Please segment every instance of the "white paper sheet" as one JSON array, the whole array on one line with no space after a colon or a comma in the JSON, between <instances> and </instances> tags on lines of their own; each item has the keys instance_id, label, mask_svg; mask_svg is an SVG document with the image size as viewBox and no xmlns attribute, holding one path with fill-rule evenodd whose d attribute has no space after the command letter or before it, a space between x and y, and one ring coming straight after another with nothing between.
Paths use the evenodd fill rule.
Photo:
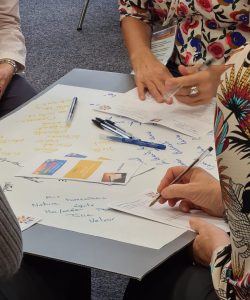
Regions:
<instances>
[{"instance_id":1,"label":"white paper sheet","mask_svg":"<svg viewBox=\"0 0 250 300\"><path fill-rule=\"evenodd\" d=\"M152 248L159 248L179 236L184 231L180 229L174 229L166 225L112 211L107 211L108 205L111 201L125 197L129 199L147 189L155 190L168 167L176 165L188 165L201 153L213 143L213 133L211 132L197 139L181 134L162 126L142 124L122 117L106 115L110 119L140 139L166 144L166 150L160 150L112 142L99 138L100 134L107 134L92 124L91 119L99 116L103 118L104 114L91 109L99 103L105 103L109 98L114 100L120 95L115 93L68 86L58 85L14 114L2 120L0 128L0 183L15 212L21 212L27 215L36 216L42 219L42 224L116 240ZM141 175L135 177L125 186L112 186L100 185L84 182L76 182L64 180L56 180L50 181L35 177L30 179L17 178L13 177L23 167L24 163L38 155L55 153L59 150L64 153L86 155L90 153L96 158L101 157L117 160L126 160L142 162L154 169ZM214 152L199 165L218 178L215 155ZM78 102L72 123L70 127L65 126L68 109L74 96L78 96ZM110 222L114 218L115 222ZM75 207L74 202L78 203Z\"/></svg>"},{"instance_id":2,"label":"white paper sheet","mask_svg":"<svg viewBox=\"0 0 250 300\"><path fill-rule=\"evenodd\" d=\"M19 211L25 209L26 214L39 216L42 220L40 223L46 225L92 235L99 236L115 240L149 248L158 249L180 236L185 230L146 220L118 212L110 211L107 203L126 194L126 187L106 186L104 190L102 186L89 183L77 182L46 181L44 183L32 181L28 182L29 190L25 190L22 186L27 186L23 180L17 177L14 181L12 191L6 193L12 207Z\"/></svg>"},{"instance_id":3,"label":"white paper sheet","mask_svg":"<svg viewBox=\"0 0 250 300\"><path fill-rule=\"evenodd\" d=\"M112 101L107 101L93 108L103 112L127 117L141 123L154 124L165 126L174 130L192 137L201 137L213 128L213 114L215 105L213 101L209 104L196 106L188 106L175 100L173 104L169 105L165 103L157 103L148 93L146 96L146 100L142 101L138 98L137 89L132 89L131 91L119 95Z\"/></svg>"},{"instance_id":4,"label":"white paper sheet","mask_svg":"<svg viewBox=\"0 0 250 300\"><path fill-rule=\"evenodd\" d=\"M181 212L178 206L173 208L166 203L162 205L157 203L150 207L149 205L155 197L155 192L149 190L145 192L137 195L136 195L129 199L125 199L111 203L110 202L109 207L119 211L125 212L129 214L138 216L152 220L162 223L174 226L181 228L190 230L189 221L190 217L196 217L201 218L208 222L213 224L227 231L229 229L223 218L212 217L205 213L199 210L192 210L189 214Z\"/></svg>"}]
</instances>

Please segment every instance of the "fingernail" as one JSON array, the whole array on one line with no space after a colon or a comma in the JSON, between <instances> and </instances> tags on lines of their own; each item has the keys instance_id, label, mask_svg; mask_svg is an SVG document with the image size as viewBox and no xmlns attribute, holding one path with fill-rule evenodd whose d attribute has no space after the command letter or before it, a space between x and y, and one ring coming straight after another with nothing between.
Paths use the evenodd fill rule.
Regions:
<instances>
[{"instance_id":1,"label":"fingernail","mask_svg":"<svg viewBox=\"0 0 250 300\"><path fill-rule=\"evenodd\" d=\"M171 97L166 97L168 98L164 98L165 103L169 105L171 105L173 102L173 98Z\"/></svg>"},{"instance_id":2,"label":"fingernail","mask_svg":"<svg viewBox=\"0 0 250 300\"><path fill-rule=\"evenodd\" d=\"M229 65L225 65L224 69L225 71L234 66L236 64L227 64Z\"/></svg>"},{"instance_id":3,"label":"fingernail","mask_svg":"<svg viewBox=\"0 0 250 300\"><path fill-rule=\"evenodd\" d=\"M168 106L169 105L172 103L169 99L166 99L165 102Z\"/></svg>"}]
</instances>

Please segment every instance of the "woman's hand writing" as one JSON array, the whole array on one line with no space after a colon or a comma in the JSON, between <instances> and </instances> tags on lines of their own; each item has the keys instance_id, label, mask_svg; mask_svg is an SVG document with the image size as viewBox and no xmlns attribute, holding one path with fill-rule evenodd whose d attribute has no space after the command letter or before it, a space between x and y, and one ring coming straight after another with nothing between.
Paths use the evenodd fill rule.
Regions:
<instances>
[{"instance_id":1,"label":"woman's hand writing","mask_svg":"<svg viewBox=\"0 0 250 300\"><path fill-rule=\"evenodd\" d=\"M201 168L195 167L185 174L179 182L175 184L170 184L174 179L188 167L181 166L177 166L168 169L159 186L157 190L161 194L160 203L168 202L169 206L174 207L178 202L180 209L184 212L188 212L192 209L200 209L209 214L218 217L222 217L224 213L224 203L223 205L221 190L219 181L217 180L211 175Z\"/></svg>"}]
</instances>

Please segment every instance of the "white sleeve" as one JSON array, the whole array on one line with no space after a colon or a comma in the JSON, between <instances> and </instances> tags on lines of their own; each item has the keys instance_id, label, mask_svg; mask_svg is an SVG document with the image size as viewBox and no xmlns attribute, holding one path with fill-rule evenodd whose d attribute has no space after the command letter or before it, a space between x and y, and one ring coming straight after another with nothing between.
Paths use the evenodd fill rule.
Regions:
<instances>
[{"instance_id":1,"label":"white sleeve","mask_svg":"<svg viewBox=\"0 0 250 300\"><path fill-rule=\"evenodd\" d=\"M0 59L7 58L15 60L18 64L20 70L23 70L25 66L26 50L24 37L21 31L20 25L19 4L18 0L1 0L0 3Z\"/></svg>"}]
</instances>

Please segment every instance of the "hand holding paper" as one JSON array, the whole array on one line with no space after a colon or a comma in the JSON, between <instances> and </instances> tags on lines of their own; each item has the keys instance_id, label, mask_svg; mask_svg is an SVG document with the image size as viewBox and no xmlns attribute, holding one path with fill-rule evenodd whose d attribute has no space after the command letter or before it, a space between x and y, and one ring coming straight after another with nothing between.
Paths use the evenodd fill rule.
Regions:
<instances>
[{"instance_id":1,"label":"hand holding paper","mask_svg":"<svg viewBox=\"0 0 250 300\"><path fill-rule=\"evenodd\" d=\"M228 65L220 64L222 65L214 65L208 68L201 66L188 67L182 66L178 67L180 71L183 76L176 78L172 78L166 82L166 87L170 89L177 86L182 86L176 93L176 98L181 102L185 104L194 106L199 105L209 104L213 98L216 94L217 88L220 82L220 78L223 72L232 66ZM196 88L194 89L198 92L192 95L192 88Z\"/></svg>"},{"instance_id":2,"label":"hand holding paper","mask_svg":"<svg viewBox=\"0 0 250 300\"><path fill-rule=\"evenodd\" d=\"M151 52L149 49L143 53L140 52L137 56L133 58L132 63L133 67L135 71L135 80L138 90L138 96L140 100L145 100L145 90L148 90L149 92L157 102L164 102L165 87L164 85L165 81L172 77L172 75L166 67L168 61L172 54L174 48L176 31L176 26L171 26L173 27L166 28L153 34L151 44Z\"/></svg>"},{"instance_id":3,"label":"hand holding paper","mask_svg":"<svg viewBox=\"0 0 250 300\"><path fill-rule=\"evenodd\" d=\"M110 101L95 107L95 110L101 111L106 113L118 115L127 117L142 123L151 124L158 124L172 129L193 137L199 137L205 134L209 131L213 129L213 118L214 104L192 107L183 104L176 101L171 105L167 105L162 103L158 103L148 95L145 101L141 102L138 98L136 89L133 89L128 92L117 96L115 101Z\"/></svg>"}]
</instances>

